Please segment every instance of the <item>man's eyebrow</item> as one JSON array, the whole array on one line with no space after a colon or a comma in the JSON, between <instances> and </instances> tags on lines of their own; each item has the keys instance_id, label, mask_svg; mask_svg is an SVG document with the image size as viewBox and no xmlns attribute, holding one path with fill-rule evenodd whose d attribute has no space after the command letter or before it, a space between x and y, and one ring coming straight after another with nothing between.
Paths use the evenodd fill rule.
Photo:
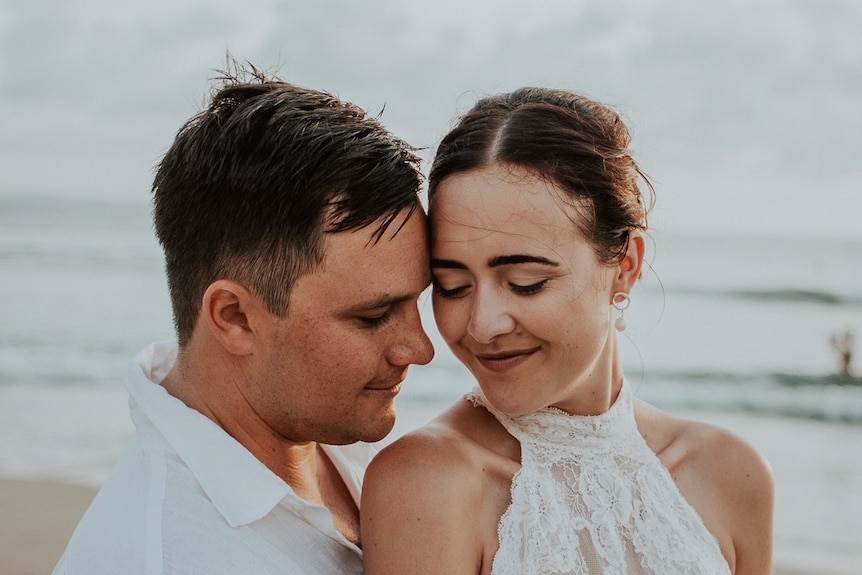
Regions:
<instances>
[{"instance_id":1,"label":"man's eyebrow","mask_svg":"<svg viewBox=\"0 0 862 575\"><path fill-rule=\"evenodd\" d=\"M488 267L497 267L507 265L529 263L537 263L554 267L559 267L560 264L554 261L544 257L531 255L519 254L515 254L511 255L504 255L491 258L488 262Z\"/></svg>"},{"instance_id":2,"label":"man's eyebrow","mask_svg":"<svg viewBox=\"0 0 862 575\"><path fill-rule=\"evenodd\" d=\"M407 294L397 295L384 294L375 299L359 303L344 310L347 314L360 312L392 306L415 299L415 296L409 295Z\"/></svg>"}]
</instances>

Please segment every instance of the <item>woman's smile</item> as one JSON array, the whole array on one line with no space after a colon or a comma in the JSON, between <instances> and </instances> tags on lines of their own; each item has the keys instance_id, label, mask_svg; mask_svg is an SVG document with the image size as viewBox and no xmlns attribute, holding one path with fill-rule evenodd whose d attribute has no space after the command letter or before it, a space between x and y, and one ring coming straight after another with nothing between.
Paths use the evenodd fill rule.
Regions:
<instances>
[{"instance_id":1,"label":"woman's smile","mask_svg":"<svg viewBox=\"0 0 862 575\"><path fill-rule=\"evenodd\" d=\"M521 365L530 359L541 348L537 346L532 348L521 350L515 350L503 352L474 354L479 363L484 367L490 371L497 372L505 372L515 368Z\"/></svg>"}]
</instances>

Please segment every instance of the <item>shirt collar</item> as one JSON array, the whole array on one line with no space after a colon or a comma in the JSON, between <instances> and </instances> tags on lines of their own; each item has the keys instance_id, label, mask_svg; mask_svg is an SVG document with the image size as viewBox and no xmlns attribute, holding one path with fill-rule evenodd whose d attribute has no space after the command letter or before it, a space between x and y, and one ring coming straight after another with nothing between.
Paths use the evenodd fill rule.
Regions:
<instances>
[{"instance_id":1,"label":"shirt collar","mask_svg":"<svg viewBox=\"0 0 862 575\"><path fill-rule=\"evenodd\" d=\"M287 494L294 494L289 485L271 471L243 446L210 419L171 395L159 384L171 369L177 358L177 345L171 342L153 344L139 353L130 369L127 385L132 398L132 410L139 409L188 467L219 512L232 527L249 524L266 516Z\"/></svg>"}]
</instances>

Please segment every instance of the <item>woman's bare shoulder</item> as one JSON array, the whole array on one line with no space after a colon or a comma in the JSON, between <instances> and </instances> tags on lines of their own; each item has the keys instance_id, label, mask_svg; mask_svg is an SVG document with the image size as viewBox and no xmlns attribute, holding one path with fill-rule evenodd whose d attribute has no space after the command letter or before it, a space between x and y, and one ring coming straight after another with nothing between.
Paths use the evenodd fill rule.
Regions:
<instances>
[{"instance_id":1,"label":"woman's bare shoulder","mask_svg":"<svg viewBox=\"0 0 862 575\"><path fill-rule=\"evenodd\" d=\"M725 554L735 567L734 573L764 573L771 562L773 507L774 503L774 479L768 462L750 442L728 429L713 424L674 416L644 403L637 403L638 426L647 442L670 472L683 494L698 511L707 525L722 545Z\"/></svg>"},{"instance_id":2,"label":"woman's bare shoulder","mask_svg":"<svg viewBox=\"0 0 862 575\"><path fill-rule=\"evenodd\" d=\"M489 449L499 449L501 432L506 433L486 410L463 399L457 402L429 423L405 434L381 450L371 463L366 473L366 480L373 479L379 474L392 481L397 477L399 481L408 480L419 484L434 483L440 478L448 478L447 484L454 483L455 478L466 480L475 476L476 467L482 467L490 454Z\"/></svg>"},{"instance_id":3,"label":"woman's bare shoulder","mask_svg":"<svg viewBox=\"0 0 862 575\"><path fill-rule=\"evenodd\" d=\"M366 472L366 480L380 472L391 478L393 473L400 477L420 476L427 473L435 473L445 468L450 469L466 463L466 456L469 450L465 448L466 439L444 419L444 414L426 424L403 435L382 449L373 459ZM458 407L454 406L445 413L449 413Z\"/></svg>"},{"instance_id":4,"label":"woman's bare shoulder","mask_svg":"<svg viewBox=\"0 0 862 575\"><path fill-rule=\"evenodd\" d=\"M724 485L735 492L741 488L745 491L751 490L756 494L772 486L772 475L770 467L760 452L749 442L729 429L705 422L676 416L658 409L645 403L639 402L637 408L638 427L648 444L672 473L684 472L701 474L720 486Z\"/></svg>"},{"instance_id":5,"label":"woman's bare shoulder","mask_svg":"<svg viewBox=\"0 0 862 575\"><path fill-rule=\"evenodd\" d=\"M386 447L373 459L366 472L361 501L361 526L366 572L374 574L393 573L477 573L489 546L495 541L495 522L502 510L494 519L489 500L495 492L507 493L505 475L507 471L502 458L488 451L483 434L487 434L484 408L475 408L466 401L460 401L427 425L406 434Z\"/></svg>"}]
</instances>

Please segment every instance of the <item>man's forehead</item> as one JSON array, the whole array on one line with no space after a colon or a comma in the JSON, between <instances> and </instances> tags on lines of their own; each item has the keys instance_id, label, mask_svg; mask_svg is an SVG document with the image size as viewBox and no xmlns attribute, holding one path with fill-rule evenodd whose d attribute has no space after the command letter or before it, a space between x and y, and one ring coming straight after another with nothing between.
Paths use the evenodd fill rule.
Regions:
<instances>
[{"instance_id":1,"label":"man's forehead","mask_svg":"<svg viewBox=\"0 0 862 575\"><path fill-rule=\"evenodd\" d=\"M428 246L424 215L416 213L409 221L394 220L382 237L377 237L378 226L372 225L357 229L328 233L324 236L322 260L319 266L309 274L324 282L344 282L344 287L364 293L363 299L381 297L387 290L393 294L414 290L415 283L424 281L428 268ZM334 289L339 286L330 286Z\"/></svg>"},{"instance_id":2,"label":"man's forehead","mask_svg":"<svg viewBox=\"0 0 862 575\"><path fill-rule=\"evenodd\" d=\"M362 227L343 230L327 229L324 233L324 252L330 247L339 245L370 248L391 242L402 243L421 243L426 240L427 224L427 218L423 210L419 208L412 210L407 206L396 214L392 215L385 215Z\"/></svg>"},{"instance_id":3,"label":"man's forehead","mask_svg":"<svg viewBox=\"0 0 862 575\"><path fill-rule=\"evenodd\" d=\"M350 230L332 233L327 233L324 237L322 267L326 268L335 265L351 267L367 267L401 255L406 256L407 251L427 250L427 242L424 235L401 232L394 236L387 232L379 237L375 228L366 227L355 230Z\"/></svg>"},{"instance_id":4,"label":"man's forehead","mask_svg":"<svg viewBox=\"0 0 862 575\"><path fill-rule=\"evenodd\" d=\"M349 233L356 233L365 234L373 239L382 239L387 236L392 240L408 222L415 219L421 219L425 224L426 214L418 198L414 202L400 207L395 207L378 213L376 217L372 214L349 213L344 211L339 211L339 204L336 197L325 212L323 230L325 236ZM369 219L375 217L374 221Z\"/></svg>"}]
</instances>

